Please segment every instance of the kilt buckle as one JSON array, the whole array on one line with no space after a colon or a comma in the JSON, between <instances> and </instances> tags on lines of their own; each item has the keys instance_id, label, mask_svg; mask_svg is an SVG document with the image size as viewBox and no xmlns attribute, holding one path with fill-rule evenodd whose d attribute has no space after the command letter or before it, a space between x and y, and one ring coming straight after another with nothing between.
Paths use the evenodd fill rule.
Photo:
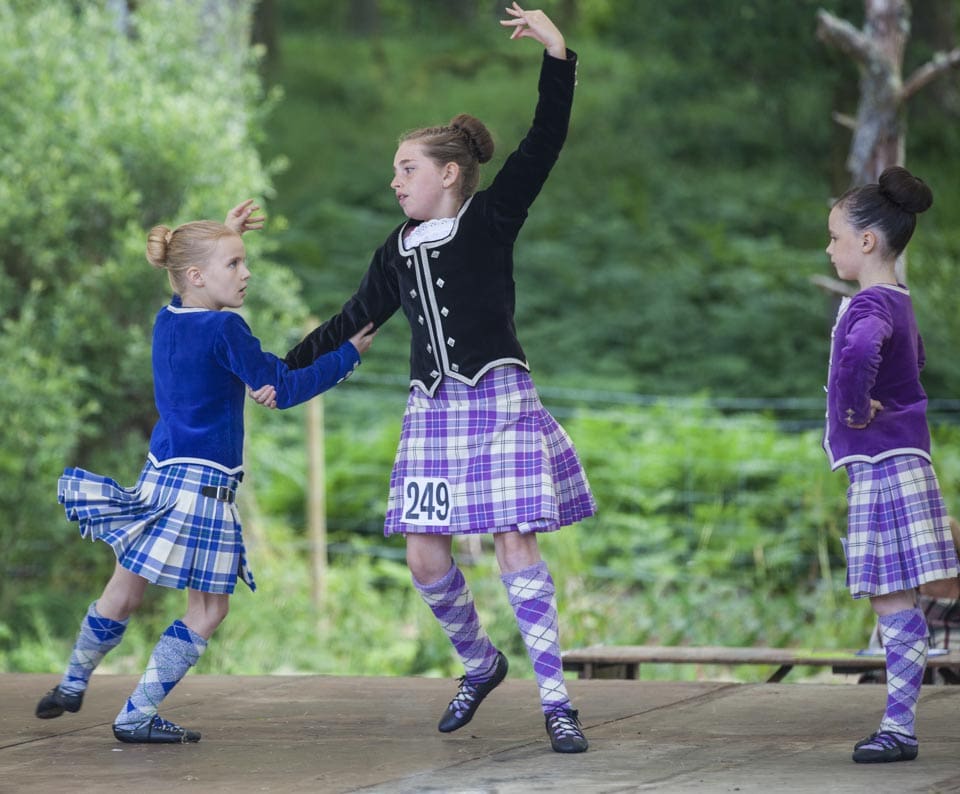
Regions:
<instances>
[{"instance_id":1,"label":"kilt buckle","mask_svg":"<svg viewBox=\"0 0 960 794\"><path fill-rule=\"evenodd\" d=\"M235 491L226 486L215 486L205 485L200 488L202 496L210 497L222 502L233 503L235 500Z\"/></svg>"}]
</instances>

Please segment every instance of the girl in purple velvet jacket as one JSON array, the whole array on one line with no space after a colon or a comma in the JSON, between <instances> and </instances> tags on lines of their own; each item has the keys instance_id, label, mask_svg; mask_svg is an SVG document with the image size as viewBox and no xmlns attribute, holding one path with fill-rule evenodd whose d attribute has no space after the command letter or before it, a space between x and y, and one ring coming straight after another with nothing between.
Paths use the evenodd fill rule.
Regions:
<instances>
[{"instance_id":1,"label":"girl in purple velvet jacket","mask_svg":"<svg viewBox=\"0 0 960 794\"><path fill-rule=\"evenodd\" d=\"M68 468L59 480L59 499L71 520L78 521L83 536L109 543L117 556L114 572L99 598L88 606L64 678L38 702L36 717L48 719L79 710L91 674L105 655L121 641L131 614L139 607L149 583L188 591L187 608L182 620L175 620L160 637L141 679L113 723L114 737L125 743L182 743L199 741L200 734L159 717L157 706L201 656L211 635L227 615L229 598L239 577L253 590L255 582L247 566L235 496L242 474L244 384L274 387L277 407L291 407L337 384L350 375L373 339L369 325L307 367L294 370L263 349L240 314L226 310L242 307L250 278L241 233L262 226L262 219L250 215L257 209L250 200L232 209L225 223L195 221L172 229L154 226L147 239L147 260L155 267L167 270L174 298L158 313L154 327L152 353L155 400L159 417L152 433L148 458L135 488L124 488L112 479L80 469Z\"/></svg>"},{"instance_id":2,"label":"girl in purple velvet jacket","mask_svg":"<svg viewBox=\"0 0 960 794\"><path fill-rule=\"evenodd\" d=\"M916 214L930 208L933 198L929 187L900 166L884 170L878 183L855 188L842 195L830 212L828 252L840 278L858 281L861 290L841 304L833 332L828 379L826 430L823 445L833 469L845 466L850 479L848 527L846 543L847 583L854 598L868 597L876 612L886 657L888 689L887 706L879 730L854 745L853 760L862 764L916 759L919 745L914 732L915 712L926 661L928 628L915 599L920 584L958 576L957 555L953 548L947 512L931 462L925 395L918 377L925 360L908 289L897 281L894 265L915 231Z\"/></svg>"}]
</instances>

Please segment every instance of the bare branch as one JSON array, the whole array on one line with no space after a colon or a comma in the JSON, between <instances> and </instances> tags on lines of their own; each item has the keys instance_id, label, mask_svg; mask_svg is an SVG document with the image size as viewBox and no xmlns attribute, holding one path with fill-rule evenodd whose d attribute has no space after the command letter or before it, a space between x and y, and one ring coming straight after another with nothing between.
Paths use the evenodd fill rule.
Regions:
<instances>
[{"instance_id":1,"label":"bare branch","mask_svg":"<svg viewBox=\"0 0 960 794\"><path fill-rule=\"evenodd\" d=\"M865 64L871 59L874 48L867 37L850 23L835 16L823 8L817 11L817 35L820 40L835 47L860 63Z\"/></svg>"},{"instance_id":2,"label":"bare branch","mask_svg":"<svg viewBox=\"0 0 960 794\"><path fill-rule=\"evenodd\" d=\"M851 284L820 274L815 274L810 276L810 282L814 285L830 295L837 295L849 297L855 294L857 290Z\"/></svg>"},{"instance_id":3,"label":"bare branch","mask_svg":"<svg viewBox=\"0 0 960 794\"><path fill-rule=\"evenodd\" d=\"M960 65L960 48L956 48L948 52L938 52L924 65L916 69L904 83L901 94L904 100L908 99L926 85L952 68Z\"/></svg>"},{"instance_id":4,"label":"bare branch","mask_svg":"<svg viewBox=\"0 0 960 794\"><path fill-rule=\"evenodd\" d=\"M834 111L831 116L832 118L838 125L851 130L855 130L857 125L855 117L836 111Z\"/></svg>"}]
</instances>

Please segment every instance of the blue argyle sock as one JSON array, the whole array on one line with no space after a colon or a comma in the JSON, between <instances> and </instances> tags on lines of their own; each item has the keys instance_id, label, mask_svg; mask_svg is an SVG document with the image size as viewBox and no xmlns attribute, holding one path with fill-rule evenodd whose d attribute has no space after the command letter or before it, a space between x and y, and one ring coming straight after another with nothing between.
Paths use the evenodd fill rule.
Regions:
<instances>
[{"instance_id":1,"label":"blue argyle sock","mask_svg":"<svg viewBox=\"0 0 960 794\"><path fill-rule=\"evenodd\" d=\"M89 606L86 614L81 623L80 629L66 670L59 686L61 691L71 694L83 692L87 689L90 676L106 654L120 643L129 620L117 621L101 616L96 610L96 602L92 602Z\"/></svg>"},{"instance_id":2,"label":"blue argyle sock","mask_svg":"<svg viewBox=\"0 0 960 794\"><path fill-rule=\"evenodd\" d=\"M165 631L156 645L141 679L115 720L117 726L133 727L144 724L157 714L159 704L199 659L207 645L207 641L191 630L181 620L176 620Z\"/></svg>"}]
</instances>

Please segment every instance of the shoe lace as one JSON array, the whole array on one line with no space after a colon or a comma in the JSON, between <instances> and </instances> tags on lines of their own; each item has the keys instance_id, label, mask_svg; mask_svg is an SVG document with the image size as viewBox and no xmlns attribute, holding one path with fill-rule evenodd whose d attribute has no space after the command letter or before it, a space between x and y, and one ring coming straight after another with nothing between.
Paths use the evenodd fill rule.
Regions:
<instances>
[{"instance_id":1,"label":"shoe lace","mask_svg":"<svg viewBox=\"0 0 960 794\"><path fill-rule=\"evenodd\" d=\"M891 731L881 730L872 734L864 744L863 748L879 747L885 749L897 749L910 743L902 740L910 737L903 736L899 739L897 734Z\"/></svg>"},{"instance_id":2,"label":"shoe lace","mask_svg":"<svg viewBox=\"0 0 960 794\"><path fill-rule=\"evenodd\" d=\"M449 704L448 709L459 713L469 708L476 697L477 691L473 684L468 679L466 675L459 679L459 687L457 692Z\"/></svg>"},{"instance_id":3,"label":"shoe lace","mask_svg":"<svg viewBox=\"0 0 960 794\"><path fill-rule=\"evenodd\" d=\"M152 724L155 729L176 732L182 732L183 730L180 726L163 718L155 714Z\"/></svg>"},{"instance_id":4,"label":"shoe lace","mask_svg":"<svg viewBox=\"0 0 960 794\"><path fill-rule=\"evenodd\" d=\"M578 714L573 710L562 707L554 710L549 714L548 721L551 733L557 737L570 736L579 738L583 737Z\"/></svg>"}]
</instances>

